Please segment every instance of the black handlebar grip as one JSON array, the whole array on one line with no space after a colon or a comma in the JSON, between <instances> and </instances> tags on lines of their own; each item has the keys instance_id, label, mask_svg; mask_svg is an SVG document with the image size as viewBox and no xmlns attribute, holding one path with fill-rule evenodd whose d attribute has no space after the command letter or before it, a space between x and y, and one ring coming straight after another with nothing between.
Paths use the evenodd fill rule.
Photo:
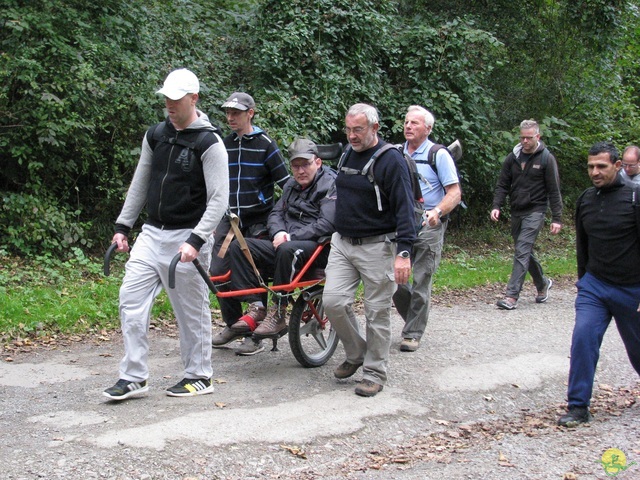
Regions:
<instances>
[{"instance_id":1,"label":"black handlebar grip","mask_svg":"<svg viewBox=\"0 0 640 480\"><path fill-rule=\"evenodd\" d=\"M104 267L103 271L105 276L109 276L110 274L110 263L113 253L117 248L118 247L117 243L112 243L107 250L105 254L104 261Z\"/></svg>"},{"instance_id":2,"label":"black handlebar grip","mask_svg":"<svg viewBox=\"0 0 640 480\"><path fill-rule=\"evenodd\" d=\"M173 258L169 266L169 288L174 289L175 287L175 272L177 264L181 259L182 254L183 253L179 252Z\"/></svg>"}]
</instances>

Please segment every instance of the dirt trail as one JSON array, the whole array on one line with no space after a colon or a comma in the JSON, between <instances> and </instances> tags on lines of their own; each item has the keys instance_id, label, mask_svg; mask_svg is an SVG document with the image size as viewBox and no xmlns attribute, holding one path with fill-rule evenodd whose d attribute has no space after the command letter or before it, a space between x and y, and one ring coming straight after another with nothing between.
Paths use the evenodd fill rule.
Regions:
<instances>
[{"instance_id":1,"label":"dirt trail","mask_svg":"<svg viewBox=\"0 0 640 480\"><path fill-rule=\"evenodd\" d=\"M214 351L216 390L212 395L185 399L165 396L164 389L177 381L181 375L177 337L173 328L152 333L150 393L145 397L118 403L107 402L100 391L114 383L122 347L119 334L59 346L55 349L38 348L29 353L6 353L0 365L0 411L2 478L9 479L397 479L529 479L608 478L600 460L610 447L624 451L628 469L618 474L617 478L640 479L640 387L614 327L605 335L594 403L595 420L589 427L567 430L554 426L565 399L575 288L568 284L555 286L548 304L536 305L532 294L521 300L517 311L497 311L490 290L473 292L455 300L440 299L433 309L426 342L416 353L399 352L400 319L395 315L389 384L376 398L359 398L352 392L362 373L341 382L333 378L333 369L344 359L341 345L326 366L304 370L295 360L284 337L279 343L280 352L265 352L253 357L238 357L226 349Z\"/></svg>"}]
</instances>

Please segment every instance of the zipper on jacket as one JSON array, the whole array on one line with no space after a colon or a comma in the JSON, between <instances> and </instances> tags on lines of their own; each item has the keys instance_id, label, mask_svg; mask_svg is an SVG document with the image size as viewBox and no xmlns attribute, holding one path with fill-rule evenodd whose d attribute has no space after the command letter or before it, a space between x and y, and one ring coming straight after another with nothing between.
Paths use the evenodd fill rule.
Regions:
<instances>
[{"instance_id":1,"label":"zipper on jacket","mask_svg":"<svg viewBox=\"0 0 640 480\"><path fill-rule=\"evenodd\" d=\"M236 214L239 219L240 227L242 227L242 219L240 213L240 202L241 176L242 166L241 162L242 152L242 140L243 136L238 136L238 173L237 178L236 201Z\"/></svg>"},{"instance_id":2,"label":"zipper on jacket","mask_svg":"<svg viewBox=\"0 0 640 480\"><path fill-rule=\"evenodd\" d=\"M179 132L176 131L176 133L173 144L171 142L171 147L167 160L166 170L163 178L161 182L160 188L158 208L158 217L160 221L164 223L161 212L162 210L162 202L164 185L168 175L171 163L172 154L176 144L175 141L179 137Z\"/></svg>"}]
</instances>

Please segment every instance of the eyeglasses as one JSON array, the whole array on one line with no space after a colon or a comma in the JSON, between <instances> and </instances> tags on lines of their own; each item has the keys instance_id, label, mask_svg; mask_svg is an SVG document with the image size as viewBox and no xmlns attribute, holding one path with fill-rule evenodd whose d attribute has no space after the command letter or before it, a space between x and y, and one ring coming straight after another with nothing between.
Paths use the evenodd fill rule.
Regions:
<instances>
[{"instance_id":1,"label":"eyeglasses","mask_svg":"<svg viewBox=\"0 0 640 480\"><path fill-rule=\"evenodd\" d=\"M640 165L640 161L639 163L632 164L622 163L622 168L635 168L639 166Z\"/></svg>"},{"instance_id":2,"label":"eyeglasses","mask_svg":"<svg viewBox=\"0 0 640 480\"><path fill-rule=\"evenodd\" d=\"M344 131L346 135L350 135L352 133L358 136L365 132L369 127L369 126L365 127L356 127L352 128L346 127Z\"/></svg>"},{"instance_id":3,"label":"eyeglasses","mask_svg":"<svg viewBox=\"0 0 640 480\"><path fill-rule=\"evenodd\" d=\"M314 160L311 160L303 164L290 164L290 167L292 171L302 170L306 170L309 169L314 162Z\"/></svg>"},{"instance_id":4,"label":"eyeglasses","mask_svg":"<svg viewBox=\"0 0 640 480\"><path fill-rule=\"evenodd\" d=\"M524 141L526 140L530 141L536 138L535 136L521 136L519 137L520 141Z\"/></svg>"}]
</instances>

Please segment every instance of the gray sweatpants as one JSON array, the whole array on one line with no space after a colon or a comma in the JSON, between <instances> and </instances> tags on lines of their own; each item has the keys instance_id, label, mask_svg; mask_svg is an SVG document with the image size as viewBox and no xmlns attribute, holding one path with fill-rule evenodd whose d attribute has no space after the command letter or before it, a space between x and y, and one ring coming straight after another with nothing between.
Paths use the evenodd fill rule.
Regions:
<instances>
[{"instance_id":1,"label":"gray sweatpants","mask_svg":"<svg viewBox=\"0 0 640 480\"><path fill-rule=\"evenodd\" d=\"M185 378L199 379L212 377L211 352L211 320L209 290L192 263L177 263L175 289L168 288L169 264L191 232L191 229L171 230L162 230L145 224L136 240L125 268L125 275L120 290L120 315L124 346L124 356L120 363L120 379L138 382L145 380L149 377L148 362L149 343L148 336L150 315L154 300L164 287L174 311L178 326L181 354ZM209 265L213 240L212 236L200 250L198 260L205 268Z\"/></svg>"}]
</instances>

